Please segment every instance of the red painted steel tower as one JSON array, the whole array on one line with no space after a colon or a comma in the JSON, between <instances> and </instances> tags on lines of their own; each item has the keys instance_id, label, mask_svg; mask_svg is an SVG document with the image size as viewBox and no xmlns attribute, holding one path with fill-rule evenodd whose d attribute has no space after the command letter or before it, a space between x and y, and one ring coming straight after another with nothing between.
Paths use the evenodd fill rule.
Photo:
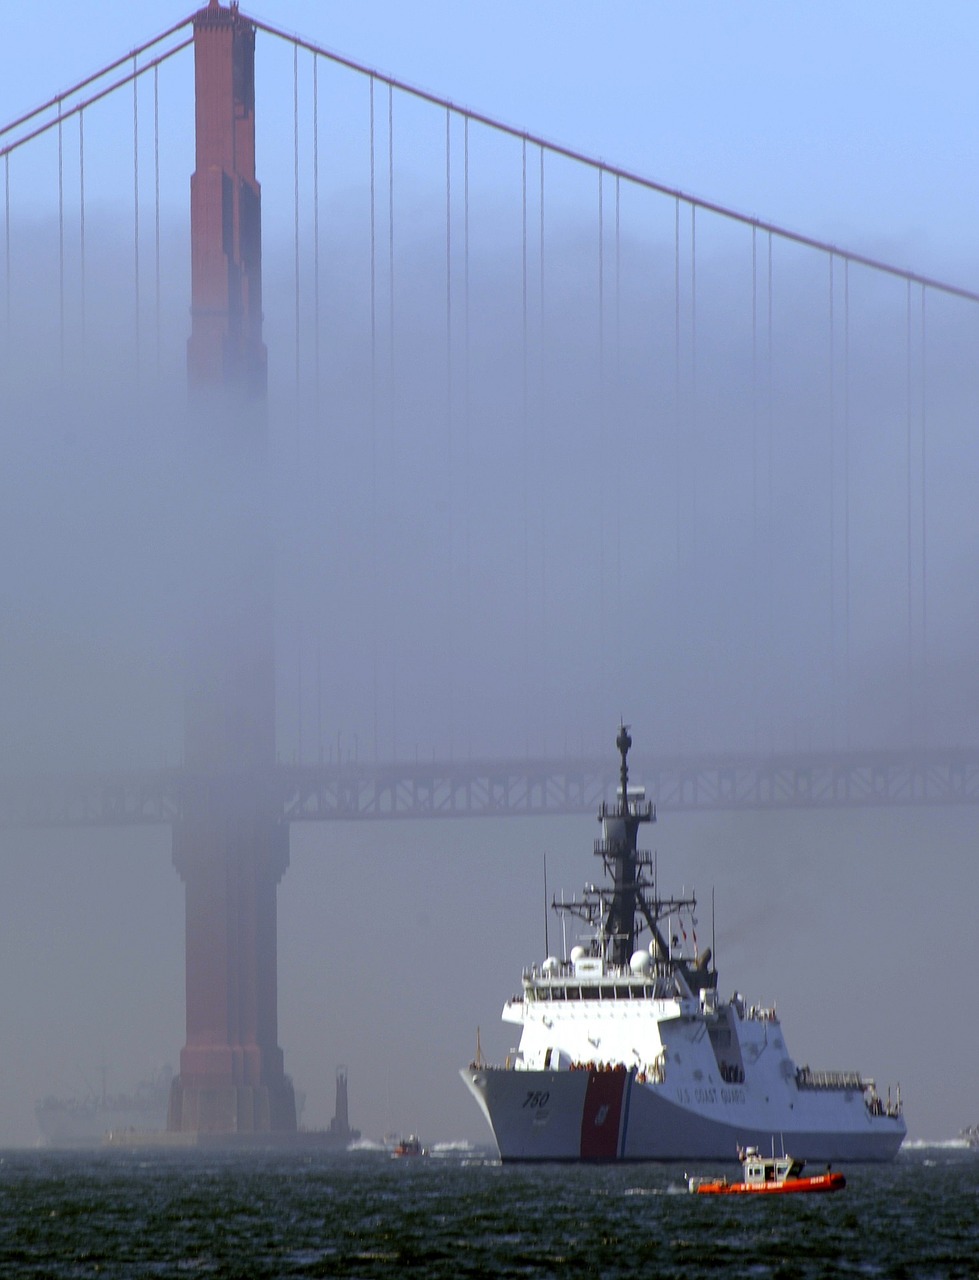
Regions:
<instances>
[{"instance_id":1,"label":"red painted steel tower","mask_svg":"<svg viewBox=\"0 0 979 1280\"><path fill-rule=\"evenodd\" d=\"M288 827L267 788L275 760L273 597L267 485L266 354L261 332L261 191L255 178L254 27L237 12L212 1L194 17L196 84L196 170L191 181L192 275L192 331L188 346L194 530L196 537L185 682L184 741L186 771L192 780L181 819L174 826L173 857L186 891L186 1042L171 1091L168 1129L222 1135L296 1131L295 1099L277 1040L276 891L288 864Z\"/></svg>"}]
</instances>

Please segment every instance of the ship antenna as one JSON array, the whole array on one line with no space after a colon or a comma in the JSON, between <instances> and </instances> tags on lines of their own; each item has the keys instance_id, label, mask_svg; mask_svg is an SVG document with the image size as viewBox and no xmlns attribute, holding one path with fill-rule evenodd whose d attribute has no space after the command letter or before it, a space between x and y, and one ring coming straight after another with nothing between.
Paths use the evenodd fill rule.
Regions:
<instances>
[{"instance_id":1,"label":"ship antenna","mask_svg":"<svg viewBox=\"0 0 979 1280\"><path fill-rule=\"evenodd\" d=\"M627 790L628 778L628 769L627 756L632 744L632 740L629 731L629 727L620 722L620 729L615 743L621 755L620 778L623 812L624 814L628 812Z\"/></svg>"},{"instance_id":2,"label":"ship antenna","mask_svg":"<svg viewBox=\"0 0 979 1280\"><path fill-rule=\"evenodd\" d=\"M543 854L543 878L544 900L545 938L545 957L550 955L549 947L548 926L547 878L546 857L546 850Z\"/></svg>"}]
</instances>

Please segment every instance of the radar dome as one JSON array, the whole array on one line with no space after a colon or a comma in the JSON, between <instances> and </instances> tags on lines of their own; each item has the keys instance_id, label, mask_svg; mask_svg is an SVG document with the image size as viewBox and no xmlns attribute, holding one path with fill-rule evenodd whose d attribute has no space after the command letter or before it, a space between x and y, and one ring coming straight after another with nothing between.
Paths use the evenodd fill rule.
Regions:
<instances>
[{"instance_id":1,"label":"radar dome","mask_svg":"<svg viewBox=\"0 0 979 1280\"><path fill-rule=\"evenodd\" d=\"M648 951L642 950L638 950L632 956L630 962L630 968L633 973L637 975L647 973L651 970L652 959Z\"/></svg>"},{"instance_id":2,"label":"radar dome","mask_svg":"<svg viewBox=\"0 0 979 1280\"><path fill-rule=\"evenodd\" d=\"M580 960L586 957L587 953L585 948L581 945L577 945L571 950L570 958L572 963L576 963Z\"/></svg>"},{"instance_id":3,"label":"radar dome","mask_svg":"<svg viewBox=\"0 0 979 1280\"><path fill-rule=\"evenodd\" d=\"M551 955L546 958L542 966L543 973L548 975L556 973L559 967L559 963L556 957Z\"/></svg>"}]
</instances>

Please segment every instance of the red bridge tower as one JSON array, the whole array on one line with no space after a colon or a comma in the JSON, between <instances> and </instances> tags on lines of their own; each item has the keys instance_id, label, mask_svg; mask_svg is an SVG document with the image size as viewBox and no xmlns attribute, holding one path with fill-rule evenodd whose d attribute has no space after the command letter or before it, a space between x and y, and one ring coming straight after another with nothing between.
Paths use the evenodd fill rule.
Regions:
<instances>
[{"instance_id":1,"label":"red bridge tower","mask_svg":"<svg viewBox=\"0 0 979 1280\"><path fill-rule=\"evenodd\" d=\"M296 1131L295 1099L277 1040L276 891L288 864L288 828L267 789L275 759L273 600L267 483L266 354L262 339L260 189L255 177L254 27L232 7L212 1L194 17L196 84L196 170L191 181L192 331L189 343L191 516L196 542L185 681L184 752L192 787L173 835L173 857L186 891L186 1042L171 1093L168 1129L221 1135Z\"/></svg>"}]
</instances>

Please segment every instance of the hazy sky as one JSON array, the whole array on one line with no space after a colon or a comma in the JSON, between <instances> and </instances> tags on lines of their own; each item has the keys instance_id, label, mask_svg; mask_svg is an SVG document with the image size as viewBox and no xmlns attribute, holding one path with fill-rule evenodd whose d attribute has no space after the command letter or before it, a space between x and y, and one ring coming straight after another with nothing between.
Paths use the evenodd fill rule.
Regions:
<instances>
[{"instance_id":1,"label":"hazy sky","mask_svg":"<svg viewBox=\"0 0 979 1280\"><path fill-rule=\"evenodd\" d=\"M924 273L979 289L974 230L979 183L973 156L979 19L973 5L843 4L498 3L269 4L251 14L471 108L696 195ZM497 1018L525 963L541 957L540 852L548 851L550 885L573 891L592 876L593 821L307 827L293 831L291 866L280 888L280 1041L313 1125L330 1120L335 1064L349 1065L351 1121L373 1136L410 1127L427 1140L489 1136L455 1071L472 1056L477 1024L488 1056L503 1057L513 1035ZM663 818L655 834L662 873L717 899L721 987L779 1007L794 1056L817 1068L858 1069L903 1086L912 1137L944 1138L974 1120L974 1029L960 1014L961 975L976 972L974 810ZM5 650L35 664L6 689L4 761L63 745L72 759L110 743L122 758L152 764L179 747L179 719L161 712L146 687L174 676L165 624L177 553L152 534L165 525L160 482L173 458L111 421L88 447L82 424L45 433L12 395L2 521L7 544L32 529L24 564L8 565L8 578L37 612L6 618ZM176 1060L183 1040L182 892L164 832L4 833L0 933L0 1142L32 1142L35 1098L84 1091L105 1060L118 1090ZM182 10L105 0L99 6L18 4L5 16L0 71L0 122L10 119L178 20ZM555 573L548 586L574 653L551 652L552 747L598 737L611 754L618 715L633 719L637 746L661 732L661 716L689 725L684 671L658 673L635 636L624 669L652 668L638 716L616 681L595 691L587 666L599 643L572 611L579 600ZM958 406L934 474L952 476L935 545L956 551L934 573L948 716L957 740L974 740L979 698L951 677L970 668L977 622L974 594L959 587L975 553L971 498L978 467L957 448L973 421L974 383L959 383ZM274 378L290 316L291 244L272 235L290 221L293 59L286 48L258 46L265 143L258 162L266 200L266 329ZM862 659L873 726L886 735L892 671L904 672L904 653L886 639L894 608L873 598L880 565L874 494L901 512L903 475L887 480L888 437L869 414L861 553L866 563ZM381 744L461 749L460 724L442 717L437 661L424 671L413 660L432 640L425 618L395 611L400 649L381 647L380 670L402 715L381 724ZM445 603L419 568L442 527L419 528L426 483L395 455L378 474L379 493L391 496L389 585L406 583L423 602ZM562 527L561 492L586 505L595 455L585 437L547 469L549 536ZM723 579L731 546L720 517L704 519L701 550L722 552L706 583L705 620L749 612L754 600ZM314 571L325 594L370 576L353 552L348 566L284 558L285 605L296 610ZM487 742L510 744L500 685L489 675L455 691L455 707L482 712ZM688 747L713 715L740 726L745 710L722 679L705 687ZM355 704L365 685L354 680L327 716L350 739L368 740L370 715ZM746 629L719 655L709 625L695 654L725 673L751 639ZM69 531L74 549L101 552L96 589L59 557ZM512 585L490 558L470 575L492 607ZM349 617L335 622L335 653L354 653L361 617L351 588ZM140 700L166 724L159 737L119 726ZM96 128L91 126L90 253L99 250ZM805 669L807 605L779 638ZM487 609L483 658L520 625ZM181 356L187 303L177 264L170 306ZM187 168L164 169L164 200L182 209ZM284 549L309 545L310 516L281 523ZM282 713L280 749L295 752L301 727ZM807 455L798 441L790 446L785 475L805 475ZM363 476L336 503L356 523ZM49 153L46 186L31 168L41 208L52 219ZM495 527L473 486L474 532ZM699 496L723 497L723 458ZM622 564L657 578L648 555L630 561L627 539ZM438 518L462 528L450 488ZM124 108L117 115L118 149L132 148ZM780 656L779 679L798 684L796 665ZM936 340L953 332L955 316L935 323ZM431 245L419 231L419 279ZM295 660L281 705L295 697ZM551 244L574 243L567 226Z\"/></svg>"},{"instance_id":2,"label":"hazy sky","mask_svg":"<svg viewBox=\"0 0 979 1280\"><path fill-rule=\"evenodd\" d=\"M487 114L698 195L856 249L885 255L918 270L976 281L976 254L967 241L979 192L971 144L979 95L974 76L979 20L968 0L925 9L909 0L892 3L704 3L694 6L638 0L467 3L437 2L340 4L282 0L252 9L254 16ZM180 19L181 7L107 0L101 5L16 5L6 14L0 120L8 120ZM292 99L287 82L278 97L286 119Z\"/></svg>"}]
</instances>

